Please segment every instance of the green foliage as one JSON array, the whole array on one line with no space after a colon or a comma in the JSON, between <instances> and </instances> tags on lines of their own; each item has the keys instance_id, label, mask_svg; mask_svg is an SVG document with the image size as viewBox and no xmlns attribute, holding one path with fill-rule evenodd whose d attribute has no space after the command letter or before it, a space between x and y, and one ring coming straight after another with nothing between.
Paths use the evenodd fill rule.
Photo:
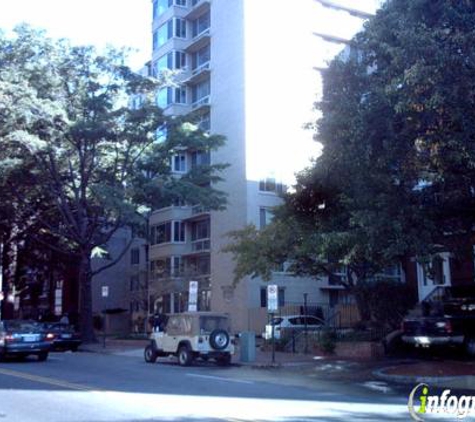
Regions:
<instances>
[{"instance_id":1,"label":"green foliage","mask_svg":"<svg viewBox=\"0 0 475 422\"><path fill-rule=\"evenodd\" d=\"M414 297L414 293L408 285L392 281L378 281L377 283L371 282L360 282L354 289L354 293L358 302L362 304L361 308L365 308L369 315L371 321L381 327L395 329L399 328L401 321L406 314L415 304Z\"/></svg>"},{"instance_id":2,"label":"green foliage","mask_svg":"<svg viewBox=\"0 0 475 422\"><path fill-rule=\"evenodd\" d=\"M140 76L124 66L124 52L111 49L101 54L92 47L73 47L67 42L48 39L42 32L21 25L12 39L0 34L0 182L9 185L10 202L14 202L22 215L30 215L48 235L57 237L79 258L83 327L86 337L92 333L91 305L91 277L104 268L93 271L90 266L91 252L106 244L116 231L125 227L132 229L133 234L144 234L149 210L179 202L193 205L199 203L210 209L223 208L225 196L210 185L218 179L223 165L208 165L195 169L180 180L170 172L170 159L183 148L207 154L224 143L223 137L208 135L191 122L180 119L167 118L155 104L155 94L163 81ZM130 99L136 97L142 99L140 108L129 108ZM167 132L163 140L158 140L156 133L157 127Z\"/></svg>"},{"instance_id":3,"label":"green foliage","mask_svg":"<svg viewBox=\"0 0 475 422\"><path fill-rule=\"evenodd\" d=\"M236 275L238 279L245 274L269 278L276 261L288 261L292 272L298 275L329 276L346 271L345 278L337 278L351 290L358 284L375 278L381 271L408 256L423 258L442 250L457 252L470 234L475 221L475 84L475 25L475 6L473 1L429 0L389 0L353 41L349 50L333 61L324 75L323 99L316 105L322 114L315 139L323 144L323 153L312 166L299 174L294 191L286 196L284 205L276 210L274 223L260 232L250 229L233 234L234 244L227 249L235 254L238 265ZM391 317L379 309L372 312L391 324ZM398 312L404 308L396 306Z\"/></svg>"},{"instance_id":4,"label":"green foliage","mask_svg":"<svg viewBox=\"0 0 475 422\"><path fill-rule=\"evenodd\" d=\"M333 354L335 350L336 346L336 335L334 331L327 329L322 331L319 335L317 339L317 345L320 350L321 350L326 354Z\"/></svg>"}]
</instances>

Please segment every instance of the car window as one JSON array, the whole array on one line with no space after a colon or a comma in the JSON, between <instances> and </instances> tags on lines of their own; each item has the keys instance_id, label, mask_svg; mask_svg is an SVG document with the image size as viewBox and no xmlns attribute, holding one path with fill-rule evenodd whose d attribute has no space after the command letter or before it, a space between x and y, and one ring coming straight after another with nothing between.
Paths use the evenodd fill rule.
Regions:
<instances>
[{"instance_id":1,"label":"car window","mask_svg":"<svg viewBox=\"0 0 475 422\"><path fill-rule=\"evenodd\" d=\"M183 317L181 320L181 325L182 333L185 334L191 334L192 330L192 318L190 317Z\"/></svg>"},{"instance_id":2,"label":"car window","mask_svg":"<svg viewBox=\"0 0 475 422\"><path fill-rule=\"evenodd\" d=\"M271 320L270 325L278 325L282 323L283 319L284 318L275 318Z\"/></svg>"},{"instance_id":3,"label":"car window","mask_svg":"<svg viewBox=\"0 0 475 422\"><path fill-rule=\"evenodd\" d=\"M175 335L179 333L180 331L180 318L176 316L171 316L168 321L167 325L166 330L168 334Z\"/></svg>"},{"instance_id":4,"label":"car window","mask_svg":"<svg viewBox=\"0 0 475 422\"><path fill-rule=\"evenodd\" d=\"M229 330L229 322L228 318L216 316L200 316L200 329L202 333L210 333L216 329L220 329Z\"/></svg>"},{"instance_id":5,"label":"car window","mask_svg":"<svg viewBox=\"0 0 475 422\"><path fill-rule=\"evenodd\" d=\"M35 331L39 330L42 327L38 323L30 321L21 321L9 320L11 321L6 321L4 322L6 330L9 331L20 331L24 332Z\"/></svg>"},{"instance_id":6,"label":"car window","mask_svg":"<svg viewBox=\"0 0 475 422\"><path fill-rule=\"evenodd\" d=\"M300 318L299 317L295 317L293 318L289 318L289 323L292 325L301 325L302 323Z\"/></svg>"},{"instance_id":7,"label":"car window","mask_svg":"<svg viewBox=\"0 0 475 422\"><path fill-rule=\"evenodd\" d=\"M302 323L305 324L305 318L306 320L307 325L314 325L312 326L322 325L322 323L318 318L314 317L304 317Z\"/></svg>"}]
</instances>

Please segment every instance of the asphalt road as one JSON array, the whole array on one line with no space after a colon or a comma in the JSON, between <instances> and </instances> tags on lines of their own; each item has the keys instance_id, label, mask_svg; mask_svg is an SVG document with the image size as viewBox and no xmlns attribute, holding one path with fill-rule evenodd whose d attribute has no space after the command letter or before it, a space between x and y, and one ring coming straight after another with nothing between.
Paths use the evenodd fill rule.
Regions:
<instances>
[{"instance_id":1,"label":"asphalt road","mask_svg":"<svg viewBox=\"0 0 475 422\"><path fill-rule=\"evenodd\" d=\"M37 362L34 357L23 362L13 361L0 363L0 421L39 422L55 422L84 421L92 422L121 421L326 421L374 421L389 420L408 421L407 396L390 388L379 388L363 381L352 383L337 383L322 380L316 381L301 374L297 376L289 371L256 369L234 366L222 368L209 363L183 368L169 360L148 365L139 357L94 354L90 353L55 353L45 362Z\"/></svg>"}]
</instances>

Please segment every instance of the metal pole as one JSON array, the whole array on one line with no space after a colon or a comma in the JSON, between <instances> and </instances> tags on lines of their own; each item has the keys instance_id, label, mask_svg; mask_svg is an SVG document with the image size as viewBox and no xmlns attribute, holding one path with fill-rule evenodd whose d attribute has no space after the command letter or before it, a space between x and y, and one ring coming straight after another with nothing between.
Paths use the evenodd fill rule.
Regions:
<instances>
[{"instance_id":1,"label":"metal pole","mask_svg":"<svg viewBox=\"0 0 475 422\"><path fill-rule=\"evenodd\" d=\"M307 322L307 298L308 294L306 293L304 293L304 320L305 340L305 344L304 353L307 354L308 352L308 341Z\"/></svg>"},{"instance_id":2,"label":"metal pole","mask_svg":"<svg viewBox=\"0 0 475 422\"><path fill-rule=\"evenodd\" d=\"M272 341L272 363L275 363L275 337L274 332L275 328L274 321L274 315L275 314L271 313L271 323Z\"/></svg>"},{"instance_id":3,"label":"metal pole","mask_svg":"<svg viewBox=\"0 0 475 422\"><path fill-rule=\"evenodd\" d=\"M4 296L3 287L3 264L2 266L3 260L3 243L0 243L0 322L2 319L2 309Z\"/></svg>"}]
</instances>

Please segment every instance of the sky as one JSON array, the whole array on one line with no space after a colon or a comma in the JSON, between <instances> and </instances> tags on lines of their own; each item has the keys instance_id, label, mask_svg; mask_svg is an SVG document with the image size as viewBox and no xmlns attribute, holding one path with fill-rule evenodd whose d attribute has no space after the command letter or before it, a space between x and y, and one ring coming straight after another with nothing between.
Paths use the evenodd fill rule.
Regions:
<instances>
[{"instance_id":1,"label":"sky","mask_svg":"<svg viewBox=\"0 0 475 422\"><path fill-rule=\"evenodd\" d=\"M75 44L93 44L100 48L110 44L117 47L125 46L134 48L139 51L131 55L129 65L135 69L139 69L151 56L151 0L0 0L0 28L9 31L17 24L25 22L37 27L47 30L48 35L54 38L69 38Z\"/></svg>"}]
</instances>

